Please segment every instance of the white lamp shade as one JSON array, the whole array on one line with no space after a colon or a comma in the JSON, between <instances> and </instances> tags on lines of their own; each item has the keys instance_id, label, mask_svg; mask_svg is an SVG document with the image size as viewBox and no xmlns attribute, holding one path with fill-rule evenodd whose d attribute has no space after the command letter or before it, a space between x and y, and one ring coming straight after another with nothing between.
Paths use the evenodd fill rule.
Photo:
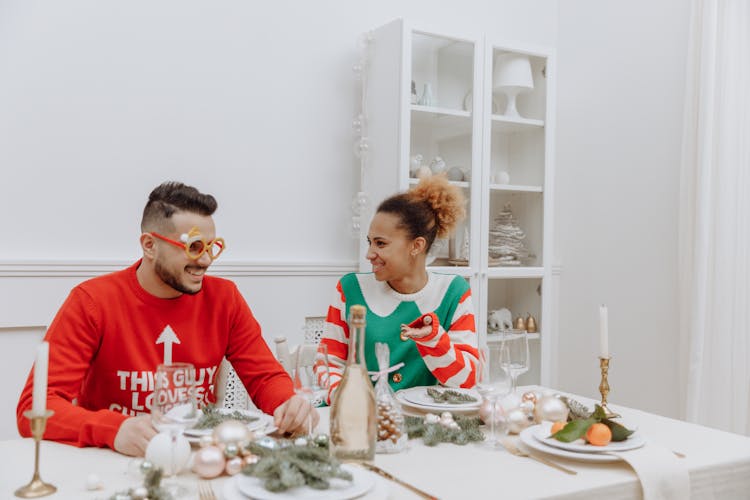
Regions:
<instances>
[{"instance_id":1,"label":"white lamp shade","mask_svg":"<svg viewBox=\"0 0 750 500\"><path fill-rule=\"evenodd\" d=\"M507 116L520 117L516 105L516 96L520 93L534 88L533 79L530 62L527 56L516 53L504 53L497 56L494 66L493 81L493 86L494 90L504 93L507 97L507 106L504 114Z\"/></svg>"},{"instance_id":2,"label":"white lamp shade","mask_svg":"<svg viewBox=\"0 0 750 500\"><path fill-rule=\"evenodd\" d=\"M503 91L510 87L522 89L533 89L534 86L530 61L526 55L515 53L505 53L498 55L494 63L493 86L494 89Z\"/></svg>"}]
</instances>

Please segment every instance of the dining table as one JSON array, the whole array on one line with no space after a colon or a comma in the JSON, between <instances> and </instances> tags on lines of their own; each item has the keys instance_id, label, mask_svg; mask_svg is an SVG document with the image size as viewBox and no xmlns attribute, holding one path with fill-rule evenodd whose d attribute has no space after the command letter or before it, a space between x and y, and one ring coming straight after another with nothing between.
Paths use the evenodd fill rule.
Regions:
<instances>
[{"instance_id":1,"label":"dining table","mask_svg":"<svg viewBox=\"0 0 750 500\"><path fill-rule=\"evenodd\" d=\"M569 474L533 459L512 454L502 448L492 448L478 442L461 445L446 443L428 446L419 438L409 440L405 450L397 453L377 453L373 464L391 475L437 498L462 500L477 499L640 499L645 497L640 477L626 459L627 450L604 461L593 461L557 453L548 453L527 445L518 434L509 438L523 451L550 460L577 473ZM634 427L645 442L644 446L670 450L679 468L686 470L690 499L750 499L750 437L735 434L610 403L609 409L621 415L622 421ZM139 459L122 455L105 448L82 448L43 440L40 444L40 474L42 479L56 487L57 491L45 498L83 500L108 499L116 493L139 485ZM13 499L15 490L30 481L34 470L34 441L30 438L20 438L0 441L0 499ZM367 500L421 498L418 494L395 482L366 470L374 486L360 497ZM209 481L218 499L237 500L249 498L238 493L234 483L238 477L223 475ZM519 387L520 392L533 391L539 394L562 394L592 408L597 401L539 386ZM198 477L188 470L178 476L179 481L195 492L191 499L198 499ZM321 417L318 430L327 433L329 421L329 407L318 408ZM101 489L88 489L93 477L101 480ZM405 413L414 415L430 411L404 407ZM659 475L658 462L650 472Z\"/></svg>"}]
</instances>

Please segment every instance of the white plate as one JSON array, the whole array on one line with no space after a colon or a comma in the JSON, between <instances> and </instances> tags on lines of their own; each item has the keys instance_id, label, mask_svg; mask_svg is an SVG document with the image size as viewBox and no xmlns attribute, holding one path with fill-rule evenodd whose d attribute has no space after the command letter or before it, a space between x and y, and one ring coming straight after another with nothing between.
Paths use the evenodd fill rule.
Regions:
<instances>
[{"instance_id":1,"label":"white plate","mask_svg":"<svg viewBox=\"0 0 750 500\"><path fill-rule=\"evenodd\" d=\"M436 414L445 411L449 411L454 414L470 416L478 414L478 407L462 408L450 408L430 406L426 406L412 403L405 399L401 390L396 393L396 398L405 410L414 414L434 413Z\"/></svg>"},{"instance_id":2,"label":"white plate","mask_svg":"<svg viewBox=\"0 0 750 500\"><path fill-rule=\"evenodd\" d=\"M443 410L462 409L478 409L481 405L481 396L474 390L455 388L451 388L436 386L432 386L426 387L423 386L419 387L415 387L399 391L405 400L415 405ZM427 388L433 388L439 391L451 390L474 397L477 401L452 404L446 403L439 403L427 394Z\"/></svg>"},{"instance_id":3,"label":"white plate","mask_svg":"<svg viewBox=\"0 0 750 500\"><path fill-rule=\"evenodd\" d=\"M251 498L255 500L285 500L306 499L347 500L359 497L369 492L375 485L375 477L361 468L345 464L343 468L351 473L353 478L351 482L345 480L335 479L331 481L331 487L325 490L317 490L307 487L300 487L280 492L273 492L266 490L263 486L263 479L245 475L241 473L234 476L227 482L232 484L238 495L232 496L227 494L227 490L232 489L230 485L225 486L224 491L226 499L241 498Z\"/></svg>"},{"instance_id":4,"label":"white plate","mask_svg":"<svg viewBox=\"0 0 750 500\"><path fill-rule=\"evenodd\" d=\"M617 452L630 450L642 447L646 442L644 438L637 433L632 434L626 440L617 442L611 442L607 445L603 446L596 446L586 443L583 439L579 439L572 442L563 442L550 437L550 425L542 425L535 426L534 437L539 441L549 446L573 452L582 453L596 453Z\"/></svg>"},{"instance_id":5,"label":"white plate","mask_svg":"<svg viewBox=\"0 0 750 500\"><path fill-rule=\"evenodd\" d=\"M246 416L250 417L254 417L257 419L247 423L248 428L252 431L256 431L268 433L273 431L268 429L273 426L273 417L258 411L235 409L220 408L219 411L222 414L231 414L237 411ZM203 436L211 435L213 432L213 428L196 429L192 428L184 431L185 437L199 438Z\"/></svg>"},{"instance_id":6,"label":"white plate","mask_svg":"<svg viewBox=\"0 0 750 500\"><path fill-rule=\"evenodd\" d=\"M561 457L580 461L605 463L608 462L616 462L621 460L618 456L605 453L583 453L573 452L549 446L537 440L534 436L538 426L532 426L522 430L519 436L522 443L534 450Z\"/></svg>"}]
</instances>

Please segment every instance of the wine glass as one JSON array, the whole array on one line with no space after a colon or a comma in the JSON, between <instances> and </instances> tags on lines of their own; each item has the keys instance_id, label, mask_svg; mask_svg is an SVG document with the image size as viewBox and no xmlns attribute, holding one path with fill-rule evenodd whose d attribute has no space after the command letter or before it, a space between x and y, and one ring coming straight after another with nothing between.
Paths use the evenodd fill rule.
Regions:
<instances>
[{"instance_id":1,"label":"wine glass","mask_svg":"<svg viewBox=\"0 0 750 500\"><path fill-rule=\"evenodd\" d=\"M508 371L512 379L511 394L515 393L517 386L517 382L518 376L529 370L529 354L528 337L526 333L515 334L511 333L507 333L502 336L501 344L507 348L508 354L506 370Z\"/></svg>"},{"instance_id":2,"label":"wine glass","mask_svg":"<svg viewBox=\"0 0 750 500\"><path fill-rule=\"evenodd\" d=\"M326 400L330 379L328 352L326 344L319 344L313 356L307 355L303 346L299 347L295 355L295 363L292 373L292 377L295 393L305 398L312 407L321 406ZM313 437L312 418L308 418L307 423L308 427L307 432L307 437Z\"/></svg>"},{"instance_id":3,"label":"wine glass","mask_svg":"<svg viewBox=\"0 0 750 500\"><path fill-rule=\"evenodd\" d=\"M189 363L158 364L155 375L155 386L151 411L152 424L160 432L167 433L171 439L171 456L170 471L165 471L165 475L176 475L178 466L175 459L175 452L177 440L185 429L193 426L199 419L201 413L198 408L195 388L196 382L196 371L194 365ZM164 483L164 487L171 493L174 498L182 498L190 493L184 486L169 481Z\"/></svg>"},{"instance_id":4,"label":"wine glass","mask_svg":"<svg viewBox=\"0 0 750 500\"><path fill-rule=\"evenodd\" d=\"M502 445L498 436L497 429L499 424L503 433L508 432L503 409L499 404L499 400L510 394L512 386L512 378L507 368L509 364L509 351L503 343L490 343L480 349L479 368L477 372L477 381L476 388L479 393L490 405L490 437L486 444L492 447L497 447Z\"/></svg>"}]
</instances>

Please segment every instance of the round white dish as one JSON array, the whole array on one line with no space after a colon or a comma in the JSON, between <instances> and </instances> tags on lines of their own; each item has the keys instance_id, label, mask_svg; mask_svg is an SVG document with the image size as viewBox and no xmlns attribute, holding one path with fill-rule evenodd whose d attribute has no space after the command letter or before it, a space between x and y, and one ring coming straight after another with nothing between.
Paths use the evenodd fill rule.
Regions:
<instances>
[{"instance_id":1,"label":"round white dish","mask_svg":"<svg viewBox=\"0 0 750 500\"><path fill-rule=\"evenodd\" d=\"M438 414L444 411L449 411L454 414L459 415L477 415L479 410L478 407L464 408L450 408L427 406L412 403L405 399L399 390L396 394L396 398L403 408L405 412L413 414L418 414L422 415L428 413Z\"/></svg>"},{"instance_id":2,"label":"round white dish","mask_svg":"<svg viewBox=\"0 0 750 500\"><path fill-rule=\"evenodd\" d=\"M254 417L257 419L247 423L248 428L252 431L266 434L274 431L275 429L272 416L266 414L259 411L247 410L238 410L222 408L218 410L223 414L230 414L237 411L246 416L250 417ZM184 434L188 439L211 435L213 432L213 428L197 429L190 428L192 429L185 429Z\"/></svg>"},{"instance_id":3,"label":"round white dish","mask_svg":"<svg viewBox=\"0 0 750 500\"><path fill-rule=\"evenodd\" d=\"M481 396L474 390L433 386L428 387L420 386L399 391L405 400L414 405L422 407L444 410L463 409L472 409L477 410L481 405ZM446 390L450 390L469 395L477 400L473 402L467 402L454 404L442 403L437 402L427 394L427 388L434 388L440 391Z\"/></svg>"},{"instance_id":4,"label":"round white dish","mask_svg":"<svg viewBox=\"0 0 750 500\"><path fill-rule=\"evenodd\" d=\"M344 464L343 468L351 473L354 479L350 482L343 480L332 480L330 489L322 490L317 490L306 487L296 488L281 492L273 492L266 490L263 486L263 480L255 477L238 474L227 480L223 489L224 497L228 500L245 500L249 498L256 500L291 500L304 499L347 500L359 497L371 491L377 482L374 475L358 467Z\"/></svg>"},{"instance_id":5,"label":"round white dish","mask_svg":"<svg viewBox=\"0 0 750 500\"><path fill-rule=\"evenodd\" d=\"M550 426L542 424L535 427L534 437L543 444L553 447L573 452L582 453L596 453L617 452L630 450L642 447L646 442L644 438L636 432L630 436L625 441L611 442L607 445L603 446L595 446L588 444L582 439L566 443L550 437Z\"/></svg>"},{"instance_id":6,"label":"round white dish","mask_svg":"<svg viewBox=\"0 0 750 500\"><path fill-rule=\"evenodd\" d=\"M616 462L621 460L618 456L605 453L584 453L574 452L555 447L549 446L538 440L534 435L539 425L528 427L522 431L519 436L522 443L534 450L561 457L580 461L605 463L608 462Z\"/></svg>"}]
</instances>

